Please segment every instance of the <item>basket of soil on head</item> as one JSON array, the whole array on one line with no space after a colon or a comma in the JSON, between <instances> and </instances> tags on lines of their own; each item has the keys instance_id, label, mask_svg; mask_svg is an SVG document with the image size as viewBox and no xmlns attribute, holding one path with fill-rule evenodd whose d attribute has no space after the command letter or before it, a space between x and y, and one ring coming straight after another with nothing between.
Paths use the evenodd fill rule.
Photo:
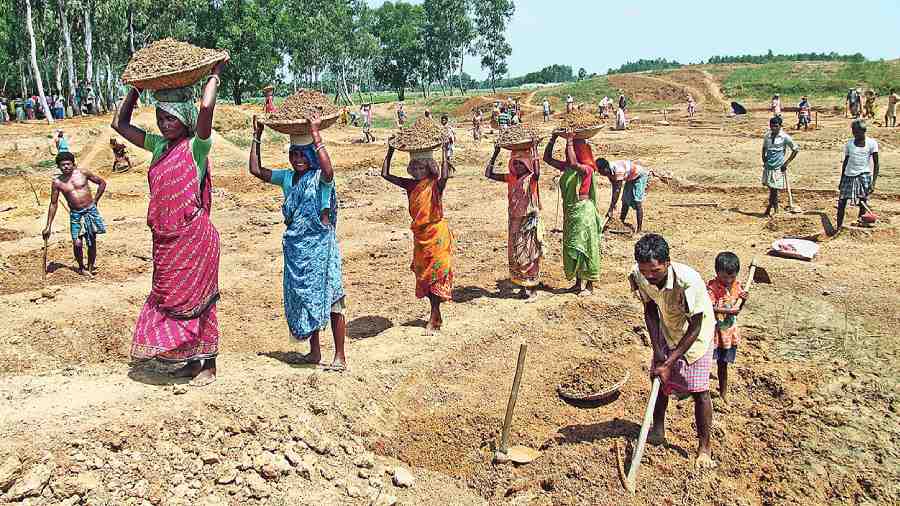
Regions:
<instances>
[{"instance_id":1,"label":"basket of soil on head","mask_svg":"<svg viewBox=\"0 0 900 506\"><path fill-rule=\"evenodd\" d=\"M301 89L283 101L275 112L268 115L263 121L265 125L279 132L286 134L301 135L309 133L309 123L307 118L315 114L319 114L321 119L320 130L330 127L337 121L340 111L326 95L314 90Z\"/></svg>"},{"instance_id":2,"label":"basket of soil on head","mask_svg":"<svg viewBox=\"0 0 900 506\"><path fill-rule=\"evenodd\" d=\"M399 132L390 138L388 142L390 147L400 151L411 152L431 151L441 146L445 139L445 134L444 129L432 120L423 117L416 120L413 124L408 127L401 128Z\"/></svg>"},{"instance_id":3,"label":"basket of soil on head","mask_svg":"<svg viewBox=\"0 0 900 506\"><path fill-rule=\"evenodd\" d=\"M532 126L523 124L519 124L502 131L498 137L496 143L498 147L514 151L526 149L530 148L534 144L539 143L542 139L539 132Z\"/></svg>"},{"instance_id":4,"label":"basket of soil on head","mask_svg":"<svg viewBox=\"0 0 900 506\"><path fill-rule=\"evenodd\" d=\"M228 51L201 48L187 43L168 38L154 42L135 52L122 74L122 82L140 89L156 90L187 87L194 84L210 71L219 62L229 58Z\"/></svg>"},{"instance_id":5,"label":"basket of soil on head","mask_svg":"<svg viewBox=\"0 0 900 506\"><path fill-rule=\"evenodd\" d=\"M579 110L575 110L565 114L559 127L555 132L559 134L568 133L575 133L575 138L582 139L587 139L592 137L598 133L604 126L602 120L590 112Z\"/></svg>"},{"instance_id":6,"label":"basket of soil on head","mask_svg":"<svg viewBox=\"0 0 900 506\"><path fill-rule=\"evenodd\" d=\"M621 388L627 381L630 373L622 366L611 361L592 359L578 365L557 388L557 392L561 399L571 405L581 408L593 408L608 404L616 400L620 393Z\"/></svg>"}]
</instances>

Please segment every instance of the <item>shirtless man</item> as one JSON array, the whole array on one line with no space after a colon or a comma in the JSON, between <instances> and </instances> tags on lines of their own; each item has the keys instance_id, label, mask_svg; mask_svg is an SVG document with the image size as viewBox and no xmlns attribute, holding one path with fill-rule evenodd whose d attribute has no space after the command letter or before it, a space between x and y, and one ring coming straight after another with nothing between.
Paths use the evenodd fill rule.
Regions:
<instances>
[{"instance_id":1,"label":"shirtless man","mask_svg":"<svg viewBox=\"0 0 900 506\"><path fill-rule=\"evenodd\" d=\"M57 154L56 162L61 174L51 184L51 198L49 206L47 222L42 234L45 241L50 237L52 223L55 217L60 192L64 195L70 211L70 226L74 255L78 263L78 273L84 275L91 275L95 273L96 248L96 235L106 232L105 224L96 206L106 189L106 181L87 170L77 168L74 155L68 151ZM88 264L86 269L83 260L83 237L88 246ZM89 181L98 185L96 199L92 196Z\"/></svg>"}]
</instances>

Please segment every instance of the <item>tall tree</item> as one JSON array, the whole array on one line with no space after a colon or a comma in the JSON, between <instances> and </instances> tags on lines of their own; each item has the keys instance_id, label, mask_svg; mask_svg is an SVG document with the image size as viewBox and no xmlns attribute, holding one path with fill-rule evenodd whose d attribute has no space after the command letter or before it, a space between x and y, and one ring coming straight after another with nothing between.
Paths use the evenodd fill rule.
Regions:
<instances>
[{"instance_id":1,"label":"tall tree","mask_svg":"<svg viewBox=\"0 0 900 506\"><path fill-rule=\"evenodd\" d=\"M423 7L400 2L385 2L376 12L375 32L379 38L380 54L374 72L376 78L396 91L399 100L404 100L406 89L414 85L422 66L424 49L422 41L425 19Z\"/></svg>"},{"instance_id":2,"label":"tall tree","mask_svg":"<svg viewBox=\"0 0 900 506\"><path fill-rule=\"evenodd\" d=\"M481 65L488 73L489 80L496 93L496 80L508 72L506 58L511 54L512 50L505 37L505 29L514 12L515 8L512 0L474 0L474 18L478 33L476 44L477 53L481 56Z\"/></svg>"},{"instance_id":3,"label":"tall tree","mask_svg":"<svg viewBox=\"0 0 900 506\"><path fill-rule=\"evenodd\" d=\"M57 0L57 15L61 28L66 56L68 87L67 101L70 107L72 107L74 114L80 115L80 107L76 107L74 100L77 79L76 77L73 50L66 6L66 0Z\"/></svg>"},{"instance_id":4,"label":"tall tree","mask_svg":"<svg viewBox=\"0 0 900 506\"><path fill-rule=\"evenodd\" d=\"M469 14L471 0L424 0L423 7L426 17L424 41L427 60L427 65L434 77L450 82L451 78L458 69L461 76L464 57L475 36L472 20ZM457 84L461 83L458 77Z\"/></svg>"},{"instance_id":5,"label":"tall tree","mask_svg":"<svg viewBox=\"0 0 900 506\"><path fill-rule=\"evenodd\" d=\"M25 11L26 28L30 42L30 61L32 70L39 95L39 99L46 119L49 125L53 123L53 118L44 93L43 82L41 76L40 70L37 63L37 47L32 18L31 0L25 0L26 13Z\"/></svg>"},{"instance_id":6,"label":"tall tree","mask_svg":"<svg viewBox=\"0 0 900 506\"><path fill-rule=\"evenodd\" d=\"M92 0L83 0L82 13L83 17L84 39L85 63L85 81L92 89L96 89L94 78L95 78L93 60L93 32L91 16L92 12ZM92 107L96 107L95 103ZM92 113L95 111L88 111Z\"/></svg>"}]
</instances>

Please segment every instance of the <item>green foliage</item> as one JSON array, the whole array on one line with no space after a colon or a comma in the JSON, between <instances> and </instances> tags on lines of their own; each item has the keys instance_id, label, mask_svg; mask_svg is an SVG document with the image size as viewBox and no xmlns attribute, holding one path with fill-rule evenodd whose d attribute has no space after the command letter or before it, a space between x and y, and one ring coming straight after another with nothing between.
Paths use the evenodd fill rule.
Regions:
<instances>
[{"instance_id":1,"label":"green foliage","mask_svg":"<svg viewBox=\"0 0 900 506\"><path fill-rule=\"evenodd\" d=\"M770 49L767 54L763 55L712 56L707 61L708 64L742 63L752 63L757 64L779 62L822 61L862 62L866 59L861 53L857 53L850 55L842 55L834 52L826 53L814 53L775 54Z\"/></svg>"},{"instance_id":2,"label":"green foliage","mask_svg":"<svg viewBox=\"0 0 900 506\"><path fill-rule=\"evenodd\" d=\"M842 96L852 87L859 85L875 88L879 94L885 94L891 86L896 86L900 81L900 63L895 62L863 62L826 64L796 63L774 63L749 66L736 69L726 76L723 82L723 90L728 97L768 98L777 93L792 96L808 95L813 96Z\"/></svg>"},{"instance_id":3,"label":"green foliage","mask_svg":"<svg viewBox=\"0 0 900 506\"><path fill-rule=\"evenodd\" d=\"M508 72L506 58L511 54L512 50L503 33L515 10L512 0L476 0L474 6L474 17L478 35L475 46L481 57L481 65L488 73L488 80L495 89L497 80Z\"/></svg>"},{"instance_id":4,"label":"green foliage","mask_svg":"<svg viewBox=\"0 0 900 506\"><path fill-rule=\"evenodd\" d=\"M575 81L572 66L555 64L543 68L539 71L529 73L523 76L512 78L496 80L495 86L498 87L517 87L526 84L542 84ZM481 85L486 88L492 87L489 79Z\"/></svg>"},{"instance_id":5,"label":"green foliage","mask_svg":"<svg viewBox=\"0 0 900 506\"><path fill-rule=\"evenodd\" d=\"M425 23L424 11L422 7L401 2L385 2L375 15L375 30L379 37L380 53L374 73L374 77L397 91L399 100L403 100L406 88L414 86L418 77L417 73L422 71L424 56L423 36Z\"/></svg>"},{"instance_id":6,"label":"green foliage","mask_svg":"<svg viewBox=\"0 0 900 506\"><path fill-rule=\"evenodd\" d=\"M679 68L683 65L676 61L669 61L664 58L658 58L654 59L641 59L635 62L628 62L622 65L617 69L609 69L608 74L629 73L633 72L650 71L662 70L675 68Z\"/></svg>"}]
</instances>

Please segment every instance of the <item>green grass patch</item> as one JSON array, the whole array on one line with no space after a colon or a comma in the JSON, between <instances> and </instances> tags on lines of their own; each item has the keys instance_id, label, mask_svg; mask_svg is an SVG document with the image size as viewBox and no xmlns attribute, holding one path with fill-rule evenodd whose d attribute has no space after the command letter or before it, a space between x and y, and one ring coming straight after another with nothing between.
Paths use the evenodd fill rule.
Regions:
<instances>
[{"instance_id":1,"label":"green grass patch","mask_svg":"<svg viewBox=\"0 0 900 506\"><path fill-rule=\"evenodd\" d=\"M603 96L608 96L614 100L620 92L610 84L606 76L599 77L565 84L540 90L535 94L533 102L536 104L540 104L546 96L549 100L554 111L565 110L565 100L568 95L572 95L576 102L598 103Z\"/></svg>"},{"instance_id":2,"label":"green grass patch","mask_svg":"<svg viewBox=\"0 0 900 506\"><path fill-rule=\"evenodd\" d=\"M56 164L55 159L46 159L48 160L43 160L37 163L37 167L42 168L55 168Z\"/></svg>"},{"instance_id":3,"label":"green grass patch","mask_svg":"<svg viewBox=\"0 0 900 506\"><path fill-rule=\"evenodd\" d=\"M796 96L807 95L815 97L843 96L849 88L860 85L864 88L873 88L882 96L886 94L891 86L900 85L900 62L886 62L830 63L773 63L737 68L727 75L723 82L723 91L728 97L766 99L777 93L783 96Z\"/></svg>"}]
</instances>

